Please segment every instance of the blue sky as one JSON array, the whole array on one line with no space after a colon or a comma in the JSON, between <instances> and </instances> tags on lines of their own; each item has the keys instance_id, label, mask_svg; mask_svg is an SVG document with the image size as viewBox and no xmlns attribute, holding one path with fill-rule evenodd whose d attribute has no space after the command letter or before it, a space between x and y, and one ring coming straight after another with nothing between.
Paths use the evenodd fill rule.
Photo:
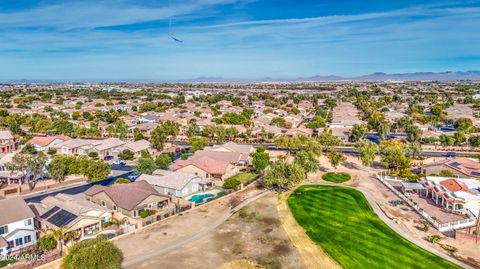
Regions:
<instances>
[{"instance_id":1,"label":"blue sky","mask_svg":"<svg viewBox=\"0 0 480 269\"><path fill-rule=\"evenodd\" d=\"M480 70L480 1L447 1L405 0L401 1L349 0L284 1L279 0L169 0L154 1L104 0L61 1L51 0L0 0L0 81L25 79L71 81L158 81L188 79L204 76L235 78L290 78L332 74L350 76L379 72L394 73L398 72ZM171 34L184 42L175 42L169 36L169 24L172 20Z\"/></svg>"}]
</instances>

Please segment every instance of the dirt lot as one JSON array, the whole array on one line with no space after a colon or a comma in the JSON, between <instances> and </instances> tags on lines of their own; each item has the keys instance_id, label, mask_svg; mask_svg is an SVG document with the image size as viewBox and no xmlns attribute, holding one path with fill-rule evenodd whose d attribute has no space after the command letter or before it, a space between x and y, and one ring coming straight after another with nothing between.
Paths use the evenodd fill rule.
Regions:
<instances>
[{"instance_id":1,"label":"dirt lot","mask_svg":"<svg viewBox=\"0 0 480 269\"><path fill-rule=\"evenodd\" d=\"M140 264L133 265L127 268L156 268L160 266L164 268L218 268L232 260L247 259L255 262L261 266L268 268L304 268L298 253L289 240L279 221L276 207L277 195L272 193L252 203L234 215L217 229L204 237L183 247L166 254L156 257ZM134 249L138 246L145 245L146 241L139 241L129 247ZM129 240L121 243L122 249L131 244ZM190 222L186 221L184 225L188 226ZM148 245L152 244L148 237ZM159 229L161 234L161 225Z\"/></svg>"}]
</instances>

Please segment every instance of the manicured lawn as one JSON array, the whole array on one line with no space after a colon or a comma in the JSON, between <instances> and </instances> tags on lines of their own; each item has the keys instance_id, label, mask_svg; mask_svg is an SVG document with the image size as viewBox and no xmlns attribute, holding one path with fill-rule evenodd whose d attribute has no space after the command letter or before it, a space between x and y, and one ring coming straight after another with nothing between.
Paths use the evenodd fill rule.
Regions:
<instances>
[{"instance_id":1,"label":"manicured lawn","mask_svg":"<svg viewBox=\"0 0 480 269\"><path fill-rule=\"evenodd\" d=\"M462 268L456 265L420 248L406 240L391 229L376 215L362 193L353 189L334 186L302 186L295 190L288 199L288 204L297 222L304 228L311 239L318 244L335 260L344 268L382 268Z\"/></svg>"},{"instance_id":2,"label":"manicured lawn","mask_svg":"<svg viewBox=\"0 0 480 269\"><path fill-rule=\"evenodd\" d=\"M349 174L340 172L339 173L331 172L327 172L329 173L325 173L322 177L323 180L336 183L342 183L350 180L351 178L351 176Z\"/></svg>"},{"instance_id":3,"label":"manicured lawn","mask_svg":"<svg viewBox=\"0 0 480 269\"><path fill-rule=\"evenodd\" d=\"M7 265L16 263L16 261L14 260L0 260L0 268L5 267L7 267Z\"/></svg>"},{"instance_id":4,"label":"manicured lawn","mask_svg":"<svg viewBox=\"0 0 480 269\"><path fill-rule=\"evenodd\" d=\"M255 173L243 172L244 173L239 173L229 178L235 178L241 182L241 183L245 183L249 182L254 179L257 175Z\"/></svg>"}]
</instances>

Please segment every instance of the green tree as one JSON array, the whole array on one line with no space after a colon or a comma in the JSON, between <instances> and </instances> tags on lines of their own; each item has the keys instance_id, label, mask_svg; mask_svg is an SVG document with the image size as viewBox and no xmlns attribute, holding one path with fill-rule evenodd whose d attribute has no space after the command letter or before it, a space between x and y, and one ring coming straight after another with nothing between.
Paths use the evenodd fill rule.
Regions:
<instances>
[{"instance_id":1,"label":"green tree","mask_svg":"<svg viewBox=\"0 0 480 269\"><path fill-rule=\"evenodd\" d=\"M288 163L284 161L278 161L273 164L267 169L264 177L263 178L263 182L266 187L275 189L277 190L288 189L301 182L305 179L305 172L302 167L297 164L293 163Z\"/></svg>"},{"instance_id":2,"label":"green tree","mask_svg":"<svg viewBox=\"0 0 480 269\"><path fill-rule=\"evenodd\" d=\"M95 161L91 160L93 161L89 161L88 165L85 170L84 175L89 179L94 182L103 180L107 178L109 176L110 172L110 165L104 161L102 160Z\"/></svg>"},{"instance_id":3,"label":"green tree","mask_svg":"<svg viewBox=\"0 0 480 269\"><path fill-rule=\"evenodd\" d=\"M232 177L227 179L226 179L223 185L223 188L226 189L234 189L238 187L241 183L237 178Z\"/></svg>"},{"instance_id":4,"label":"green tree","mask_svg":"<svg viewBox=\"0 0 480 269\"><path fill-rule=\"evenodd\" d=\"M255 152L251 153L252 159L252 164L255 170L257 171L261 171L263 172L270 164L270 157L268 153L269 152L266 152L264 147L258 147Z\"/></svg>"},{"instance_id":5,"label":"green tree","mask_svg":"<svg viewBox=\"0 0 480 269\"><path fill-rule=\"evenodd\" d=\"M316 172L319 168L320 163L319 162L317 155L312 152L308 151L301 151L296 154L294 161L294 163L302 167L306 174L307 173L312 172Z\"/></svg>"},{"instance_id":6,"label":"green tree","mask_svg":"<svg viewBox=\"0 0 480 269\"><path fill-rule=\"evenodd\" d=\"M55 180L55 181L62 182L67 174L67 168L65 164L59 158L55 157L56 158L53 158L49 165L48 170L48 172L51 178Z\"/></svg>"},{"instance_id":7,"label":"green tree","mask_svg":"<svg viewBox=\"0 0 480 269\"><path fill-rule=\"evenodd\" d=\"M158 168L163 169L168 169L169 165L171 164L173 160L171 155L167 153L163 153L158 156L157 156L155 160L155 164L156 164Z\"/></svg>"},{"instance_id":8,"label":"green tree","mask_svg":"<svg viewBox=\"0 0 480 269\"><path fill-rule=\"evenodd\" d=\"M459 118L454 124L456 131L462 131L466 133L470 133L475 131L472 120L468 118Z\"/></svg>"},{"instance_id":9,"label":"green tree","mask_svg":"<svg viewBox=\"0 0 480 269\"><path fill-rule=\"evenodd\" d=\"M362 164L366 166L370 166L374 161L376 156L380 151L379 147L374 143L371 141L364 139L359 141L358 141L355 146L356 148L359 152L359 157L362 162Z\"/></svg>"},{"instance_id":10,"label":"green tree","mask_svg":"<svg viewBox=\"0 0 480 269\"><path fill-rule=\"evenodd\" d=\"M411 159L406 156L407 150L405 144L398 140L385 140L381 142L380 147L382 150L382 154L381 161L383 165L387 168L396 168L407 169L411 167Z\"/></svg>"},{"instance_id":11,"label":"green tree","mask_svg":"<svg viewBox=\"0 0 480 269\"><path fill-rule=\"evenodd\" d=\"M365 137L368 132L367 128L363 125L355 124L352 129L352 132L350 138L352 142L356 142L361 140Z\"/></svg>"},{"instance_id":12,"label":"green tree","mask_svg":"<svg viewBox=\"0 0 480 269\"><path fill-rule=\"evenodd\" d=\"M134 141L137 141L145 139L145 137L141 132L139 128L134 128L133 133Z\"/></svg>"},{"instance_id":13,"label":"green tree","mask_svg":"<svg viewBox=\"0 0 480 269\"><path fill-rule=\"evenodd\" d=\"M134 158L134 154L131 150L127 149L125 149L119 153L118 156L120 159L125 160L133 160Z\"/></svg>"},{"instance_id":14,"label":"green tree","mask_svg":"<svg viewBox=\"0 0 480 269\"><path fill-rule=\"evenodd\" d=\"M346 160L346 157L341 153L340 153L333 149L331 149L328 154L327 156L333 168L334 167L336 169L338 165Z\"/></svg>"},{"instance_id":15,"label":"green tree","mask_svg":"<svg viewBox=\"0 0 480 269\"><path fill-rule=\"evenodd\" d=\"M94 268L103 269L120 269L123 259L123 255L120 249L111 242L107 240L102 236L98 236L97 238L84 240L77 243L70 247L66 256L62 259L61 268L64 269L90 269Z\"/></svg>"},{"instance_id":16,"label":"green tree","mask_svg":"<svg viewBox=\"0 0 480 269\"><path fill-rule=\"evenodd\" d=\"M423 151L420 143L418 142L411 142L407 148L407 153L408 153L414 157L419 156L421 155Z\"/></svg>"},{"instance_id":17,"label":"green tree","mask_svg":"<svg viewBox=\"0 0 480 269\"><path fill-rule=\"evenodd\" d=\"M416 142L420 141L422 133L418 126L414 125L409 125L405 130L407 136L407 140L410 142Z\"/></svg>"},{"instance_id":18,"label":"green tree","mask_svg":"<svg viewBox=\"0 0 480 269\"><path fill-rule=\"evenodd\" d=\"M12 159L7 165L7 169L11 172L20 172L24 176L30 190L32 190L40 177L42 176L46 165L47 157L42 151L34 155L27 153L23 152L19 152L14 155Z\"/></svg>"},{"instance_id":19,"label":"green tree","mask_svg":"<svg viewBox=\"0 0 480 269\"><path fill-rule=\"evenodd\" d=\"M193 153L206 147L207 145L208 147L208 138L200 137L190 137L189 140L190 145L191 145L190 149L190 153Z\"/></svg>"},{"instance_id":20,"label":"green tree","mask_svg":"<svg viewBox=\"0 0 480 269\"><path fill-rule=\"evenodd\" d=\"M45 235L47 236L43 236L38 239L37 243L40 248L41 249L45 251L49 251L53 250L57 248L57 240L51 235Z\"/></svg>"},{"instance_id":21,"label":"green tree","mask_svg":"<svg viewBox=\"0 0 480 269\"><path fill-rule=\"evenodd\" d=\"M140 157L137 161L135 165L135 171L139 174L152 174L158 167L154 160L151 158Z\"/></svg>"},{"instance_id":22,"label":"green tree","mask_svg":"<svg viewBox=\"0 0 480 269\"><path fill-rule=\"evenodd\" d=\"M313 117L311 121L306 124L306 127L311 129L324 128L326 126L325 121L323 117L319 115L317 115Z\"/></svg>"}]
</instances>

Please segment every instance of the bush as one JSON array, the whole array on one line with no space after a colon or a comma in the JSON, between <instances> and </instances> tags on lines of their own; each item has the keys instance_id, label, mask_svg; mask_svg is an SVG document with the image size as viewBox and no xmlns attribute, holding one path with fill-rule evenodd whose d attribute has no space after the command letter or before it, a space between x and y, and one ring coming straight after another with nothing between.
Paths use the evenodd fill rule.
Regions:
<instances>
[{"instance_id":1,"label":"bush","mask_svg":"<svg viewBox=\"0 0 480 269\"><path fill-rule=\"evenodd\" d=\"M341 172L337 173L333 172L327 172L329 173L325 173L322 177L323 180L332 182L337 183L342 183L350 180L351 178L351 176L349 174Z\"/></svg>"},{"instance_id":2,"label":"bush","mask_svg":"<svg viewBox=\"0 0 480 269\"><path fill-rule=\"evenodd\" d=\"M145 218L153 214L152 213L150 210L142 209L144 210L140 210L139 212L139 216L142 218Z\"/></svg>"},{"instance_id":3,"label":"bush","mask_svg":"<svg viewBox=\"0 0 480 269\"><path fill-rule=\"evenodd\" d=\"M234 178L230 178L226 179L223 185L223 188L228 189L234 189L238 187L241 183L238 179Z\"/></svg>"},{"instance_id":4,"label":"bush","mask_svg":"<svg viewBox=\"0 0 480 269\"><path fill-rule=\"evenodd\" d=\"M41 249L45 251L50 251L56 249L57 245L57 241L55 239L52 235L47 235L49 236L46 236L39 238L37 243L40 248Z\"/></svg>"},{"instance_id":5,"label":"bush","mask_svg":"<svg viewBox=\"0 0 480 269\"><path fill-rule=\"evenodd\" d=\"M88 155L90 158L94 159L98 158L98 155L100 155L96 152L89 152Z\"/></svg>"},{"instance_id":6,"label":"bush","mask_svg":"<svg viewBox=\"0 0 480 269\"><path fill-rule=\"evenodd\" d=\"M115 184L127 184L132 182L128 179L124 178L118 178L115 182Z\"/></svg>"},{"instance_id":7,"label":"bush","mask_svg":"<svg viewBox=\"0 0 480 269\"><path fill-rule=\"evenodd\" d=\"M434 244L439 242L441 238L439 235L431 235L433 236L429 236L425 238L427 241Z\"/></svg>"},{"instance_id":8,"label":"bush","mask_svg":"<svg viewBox=\"0 0 480 269\"><path fill-rule=\"evenodd\" d=\"M120 269L123 258L123 255L120 249L111 242L107 240L102 236L99 237L78 242L69 248L67 255L63 258L61 266L62 269L88 269L92 268L115 269Z\"/></svg>"},{"instance_id":9,"label":"bush","mask_svg":"<svg viewBox=\"0 0 480 269\"><path fill-rule=\"evenodd\" d=\"M445 250L451 253L454 253L458 251L459 250L455 247L447 244L441 244L441 247Z\"/></svg>"},{"instance_id":10,"label":"bush","mask_svg":"<svg viewBox=\"0 0 480 269\"><path fill-rule=\"evenodd\" d=\"M123 150L123 151L119 153L118 157L121 159L126 160L133 160L134 156L134 153L131 151L127 149Z\"/></svg>"}]
</instances>

